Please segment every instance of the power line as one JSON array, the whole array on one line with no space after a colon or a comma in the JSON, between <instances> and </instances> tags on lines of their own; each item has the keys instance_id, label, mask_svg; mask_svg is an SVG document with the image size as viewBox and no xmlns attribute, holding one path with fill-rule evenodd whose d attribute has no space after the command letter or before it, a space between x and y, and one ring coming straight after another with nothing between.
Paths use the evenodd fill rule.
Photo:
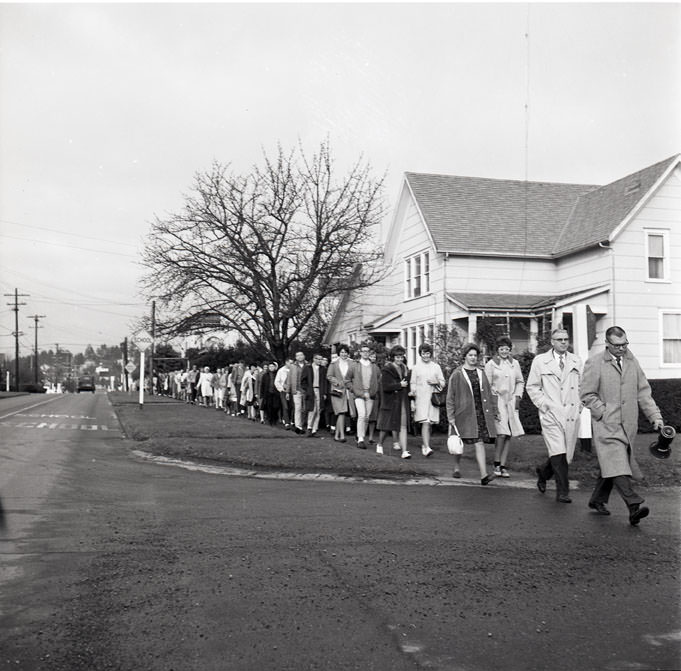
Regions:
<instances>
[{"instance_id":1,"label":"power line","mask_svg":"<svg viewBox=\"0 0 681 671\"><path fill-rule=\"evenodd\" d=\"M38 240L31 238L16 236L0 233L0 237L8 238L18 240L27 240L33 243L36 243L62 247L83 251L87 251L99 254L109 254L137 260L139 257L128 254L118 252L79 247L81 246L69 245L64 243L54 242L43 240Z\"/></svg>"},{"instance_id":2,"label":"power line","mask_svg":"<svg viewBox=\"0 0 681 671\"><path fill-rule=\"evenodd\" d=\"M56 233L62 235L66 235L74 237L112 244L137 248L137 246L130 243L100 238L91 236L87 236L75 233L70 233L66 231L62 231L55 229L25 224L10 220L0 219L0 222L2 222L17 226Z\"/></svg>"}]
</instances>

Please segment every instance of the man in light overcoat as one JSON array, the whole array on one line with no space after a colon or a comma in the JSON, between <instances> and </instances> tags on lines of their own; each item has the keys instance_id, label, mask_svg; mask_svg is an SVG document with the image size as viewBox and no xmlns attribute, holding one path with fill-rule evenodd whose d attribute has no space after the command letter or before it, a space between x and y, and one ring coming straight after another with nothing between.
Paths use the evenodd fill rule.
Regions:
<instances>
[{"instance_id":1,"label":"man in light overcoat","mask_svg":"<svg viewBox=\"0 0 681 671\"><path fill-rule=\"evenodd\" d=\"M611 514L606 507L613 485L617 490L629 509L629 522L634 525L649 514L649 509L643 505L644 499L632 489L632 476L641 477L634 455L633 448L638 426L638 408L640 408L656 430L662 428L663 422L660 410L652 398L650 386L637 360L629 350L626 332L616 325L606 330L606 347L604 351L589 358L586 362L580 388L581 401L591 411L593 440L601 471L588 506L603 516Z\"/></svg>"},{"instance_id":2,"label":"man in light overcoat","mask_svg":"<svg viewBox=\"0 0 681 671\"><path fill-rule=\"evenodd\" d=\"M570 504L568 467L572 460L576 443L581 405L579 394L579 384L582 367L579 357L568 351L570 342L568 332L562 328L552 330L551 339L552 348L548 352L534 356L526 386L527 394L538 409L543 438L548 451L548 460L536 468L537 478L537 487L541 493L545 493L547 480L554 476L556 483L556 501Z\"/></svg>"}]
</instances>

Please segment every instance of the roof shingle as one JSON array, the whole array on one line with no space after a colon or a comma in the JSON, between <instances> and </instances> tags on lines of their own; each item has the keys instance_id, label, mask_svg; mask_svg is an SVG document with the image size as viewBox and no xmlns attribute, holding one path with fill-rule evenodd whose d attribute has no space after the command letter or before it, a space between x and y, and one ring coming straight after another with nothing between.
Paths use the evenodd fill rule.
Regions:
<instances>
[{"instance_id":1,"label":"roof shingle","mask_svg":"<svg viewBox=\"0 0 681 671\"><path fill-rule=\"evenodd\" d=\"M407 172L405 176L438 251L451 253L555 258L605 240L655 183L671 163L679 159L677 155L605 186L505 180Z\"/></svg>"}]
</instances>

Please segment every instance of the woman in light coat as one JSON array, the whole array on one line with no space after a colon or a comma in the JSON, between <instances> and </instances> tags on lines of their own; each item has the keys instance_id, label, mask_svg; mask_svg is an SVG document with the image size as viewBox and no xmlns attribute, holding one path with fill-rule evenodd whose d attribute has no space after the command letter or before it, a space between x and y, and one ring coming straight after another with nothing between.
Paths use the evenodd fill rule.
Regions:
<instances>
[{"instance_id":1,"label":"woman in light coat","mask_svg":"<svg viewBox=\"0 0 681 671\"><path fill-rule=\"evenodd\" d=\"M198 383L201 397L201 405L204 407L208 407L212 404L213 392L213 376L208 366L206 366L200 374Z\"/></svg>"},{"instance_id":2,"label":"woman in light coat","mask_svg":"<svg viewBox=\"0 0 681 671\"><path fill-rule=\"evenodd\" d=\"M445 380L440 365L432 360L433 350L429 344L425 343L419 347L420 360L415 364L411 371L410 386L410 393L414 399L414 423L421 423L422 449L423 456L428 457L434 452L430 447L431 425L440 422L440 408L433 405L431 401L432 393L443 390L445 385Z\"/></svg>"},{"instance_id":3,"label":"woman in light coat","mask_svg":"<svg viewBox=\"0 0 681 671\"><path fill-rule=\"evenodd\" d=\"M495 422L496 438L495 444L494 471L495 476L507 478L510 476L506 467L510 447L511 437L524 435L524 430L519 418L518 412L524 388L524 383L519 363L511 356L512 342L509 337L503 336L496 340L496 355L485 364L485 372L491 387L493 394L497 397L499 420Z\"/></svg>"},{"instance_id":4,"label":"woman in light coat","mask_svg":"<svg viewBox=\"0 0 681 671\"><path fill-rule=\"evenodd\" d=\"M345 433L345 415L355 416L355 404L351 389L352 383L353 362L349 359L349 348L345 345L340 345L338 349L338 358L330 364L327 373L327 379L329 383L328 392L331 396L333 411L336 416L335 433L334 438L335 442L346 442Z\"/></svg>"},{"instance_id":5,"label":"woman in light coat","mask_svg":"<svg viewBox=\"0 0 681 671\"><path fill-rule=\"evenodd\" d=\"M465 445L474 445L482 485L487 485L496 476L487 473L484 441L495 437L495 421L498 417L497 405L484 371L477 365L480 352L478 345L470 343L463 348L464 363L454 371L449 379L446 404L448 420L453 432L459 435ZM454 478L460 478L459 468L461 455L454 455L455 463Z\"/></svg>"}]
</instances>

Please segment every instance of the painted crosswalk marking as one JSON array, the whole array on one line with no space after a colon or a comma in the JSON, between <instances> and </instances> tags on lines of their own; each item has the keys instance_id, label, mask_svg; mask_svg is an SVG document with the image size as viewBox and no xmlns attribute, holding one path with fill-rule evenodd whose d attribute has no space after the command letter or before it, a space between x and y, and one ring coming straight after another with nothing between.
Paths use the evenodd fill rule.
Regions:
<instances>
[{"instance_id":1,"label":"painted crosswalk marking","mask_svg":"<svg viewBox=\"0 0 681 671\"><path fill-rule=\"evenodd\" d=\"M0 422L0 426L5 427L32 429L63 430L95 431L116 432L120 433L120 429L111 427L103 424L88 424L74 423L66 424L56 423L23 421L18 423L8 422Z\"/></svg>"}]
</instances>

